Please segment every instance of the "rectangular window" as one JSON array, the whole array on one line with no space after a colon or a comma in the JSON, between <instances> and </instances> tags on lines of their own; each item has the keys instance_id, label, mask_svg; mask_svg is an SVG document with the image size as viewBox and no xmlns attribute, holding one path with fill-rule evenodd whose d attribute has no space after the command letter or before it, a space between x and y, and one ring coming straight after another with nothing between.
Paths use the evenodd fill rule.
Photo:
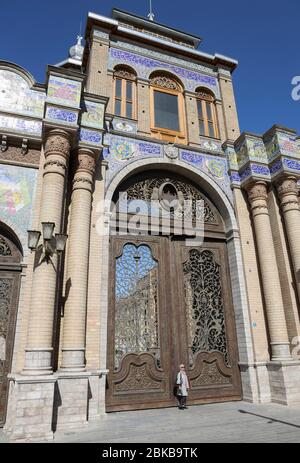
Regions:
<instances>
[{"instance_id":1,"label":"rectangular window","mask_svg":"<svg viewBox=\"0 0 300 463\"><path fill-rule=\"evenodd\" d=\"M154 91L154 107L155 127L163 128L178 132L180 131L179 116L178 103L178 99L177 95L173 95L171 94L158 91Z\"/></svg>"}]
</instances>

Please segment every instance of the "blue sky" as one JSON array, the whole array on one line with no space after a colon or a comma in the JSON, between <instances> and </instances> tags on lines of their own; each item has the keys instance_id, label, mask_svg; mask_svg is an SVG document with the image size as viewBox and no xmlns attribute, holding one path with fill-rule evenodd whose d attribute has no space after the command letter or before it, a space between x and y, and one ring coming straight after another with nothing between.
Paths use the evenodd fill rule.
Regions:
<instances>
[{"instance_id":1,"label":"blue sky","mask_svg":"<svg viewBox=\"0 0 300 463\"><path fill-rule=\"evenodd\" d=\"M157 21L175 28L201 36L203 41L199 49L209 53L221 53L239 60L239 65L234 74L235 92L241 129L256 133L262 133L275 123L296 129L300 135L300 101L294 101L291 97L293 75L300 75L300 29L299 25L300 11L300 0L217 0L207 2L196 0L179 0L165 1L153 0L153 7ZM54 64L66 58L68 49L75 41L81 20L84 28L88 10L108 16L113 6L143 16L147 16L149 0L26 0L3 0L1 7L1 26L0 59L14 62L26 68L38 82L44 82L47 64Z\"/></svg>"}]
</instances>

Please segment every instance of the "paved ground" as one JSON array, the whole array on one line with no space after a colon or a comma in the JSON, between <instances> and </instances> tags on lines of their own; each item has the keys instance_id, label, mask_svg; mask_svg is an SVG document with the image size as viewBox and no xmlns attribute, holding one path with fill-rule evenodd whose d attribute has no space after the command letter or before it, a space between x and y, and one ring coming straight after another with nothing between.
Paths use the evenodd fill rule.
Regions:
<instances>
[{"instance_id":1,"label":"paved ground","mask_svg":"<svg viewBox=\"0 0 300 463\"><path fill-rule=\"evenodd\" d=\"M56 435L54 442L124 443L128 442L151 443L180 443L189 442L193 443L214 442L295 442L300 443L300 407L289 407L273 404L252 404L244 402L230 402L232 403L212 404L193 406L183 412L175 408L128 412L110 413L100 422L80 429ZM0 443L6 441L1 430L0 432Z\"/></svg>"}]
</instances>

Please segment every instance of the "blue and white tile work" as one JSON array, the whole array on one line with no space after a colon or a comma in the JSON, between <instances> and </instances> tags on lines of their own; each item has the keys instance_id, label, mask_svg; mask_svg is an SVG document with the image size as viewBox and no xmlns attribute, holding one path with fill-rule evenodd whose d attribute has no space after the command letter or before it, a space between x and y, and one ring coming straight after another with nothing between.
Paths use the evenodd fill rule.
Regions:
<instances>
[{"instance_id":1,"label":"blue and white tile work","mask_svg":"<svg viewBox=\"0 0 300 463\"><path fill-rule=\"evenodd\" d=\"M79 135L79 141L89 145L100 147L102 146L102 133L97 131L84 128L80 128Z\"/></svg>"},{"instance_id":2,"label":"blue and white tile work","mask_svg":"<svg viewBox=\"0 0 300 463\"><path fill-rule=\"evenodd\" d=\"M103 149L103 158L108 162L108 168L106 176L106 182L107 186L119 171L125 166L137 160L151 158L155 157L159 158L163 158L163 145L155 143L114 135L106 134L104 138L104 144L109 147Z\"/></svg>"},{"instance_id":3,"label":"blue and white tile work","mask_svg":"<svg viewBox=\"0 0 300 463\"><path fill-rule=\"evenodd\" d=\"M165 62L157 60L140 55L114 48L110 48L109 61L108 65L110 70L113 70L116 65L121 64L126 64L134 68L138 76L142 78L148 79L151 73L156 70L165 70L170 72L177 76L182 82L186 90L194 92L199 87L205 87L211 90L217 98L220 98L220 92L217 78L210 75L207 75Z\"/></svg>"},{"instance_id":4,"label":"blue and white tile work","mask_svg":"<svg viewBox=\"0 0 300 463\"><path fill-rule=\"evenodd\" d=\"M78 116L77 112L74 112L69 110L48 106L46 112L46 119L51 120L52 120L66 124L76 125Z\"/></svg>"},{"instance_id":5,"label":"blue and white tile work","mask_svg":"<svg viewBox=\"0 0 300 463\"><path fill-rule=\"evenodd\" d=\"M227 159L223 157L218 157L203 153L201 153L185 150L180 150L179 156L181 160L194 167L200 171L203 172L213 179L222 189L230 200L232 200L232 193L230 183L230 178L228 174L228 168Z\"/></svg>"}]
</instances>

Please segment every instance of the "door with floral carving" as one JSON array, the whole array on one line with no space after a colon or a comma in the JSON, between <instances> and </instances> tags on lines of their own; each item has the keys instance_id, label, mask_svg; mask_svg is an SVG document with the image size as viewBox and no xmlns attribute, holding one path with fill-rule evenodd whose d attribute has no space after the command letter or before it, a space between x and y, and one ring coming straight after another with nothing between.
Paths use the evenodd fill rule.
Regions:
<instances>
[{"instance_id":1,"label":"door with floral carving","mask_svg":"<svg viewBox=\"0 0 300 463\"><path fill-rule=\"evenodd\" d=\"M0 229L0 426L4 424L5 420L8 394L8 383L7 376L11 369L16 320L16 316L19 292L21 269L20 265L21 259L21 253L19 249L16 245L11 235Z\"/></svg>"},{"instance_id":2,"label":"door with floral carving","mask_svg":"<svg viewBox=\"0 0 300 463\"><path fill-rule=\"evenodd\" d=\"M176 372L180 363L185 362L192 387L189 396L189 403L197 403L241 399L241 391L235 323L232 302L227 252L223 222L217 209L195 184L174 174L166 176L163 172L150 172L132 179L121 186L120 191L126 194L126 200L130 202L136 200L144 215L140 225L140 235L129 234L111 236L110 293L108 328L108 370L106 404L107 411L124 410L171 406L176 403L173 393ZM202 200L204 224L204 241L200 247L199 242L187 241L184 233L178 231L178 220L182 218L182 200ZM124 230L130 220L121 207L117 207L116 231ZM170 213L171 219L169 231L165 233L161 227L167 204L171 205ZM156 235L146 232L149 225L150 209L153 222L153 210L157 217ZM197 208L193 203L188 203L190 208L187 212L193 221Z\"/></svg>"}]
</instances>

